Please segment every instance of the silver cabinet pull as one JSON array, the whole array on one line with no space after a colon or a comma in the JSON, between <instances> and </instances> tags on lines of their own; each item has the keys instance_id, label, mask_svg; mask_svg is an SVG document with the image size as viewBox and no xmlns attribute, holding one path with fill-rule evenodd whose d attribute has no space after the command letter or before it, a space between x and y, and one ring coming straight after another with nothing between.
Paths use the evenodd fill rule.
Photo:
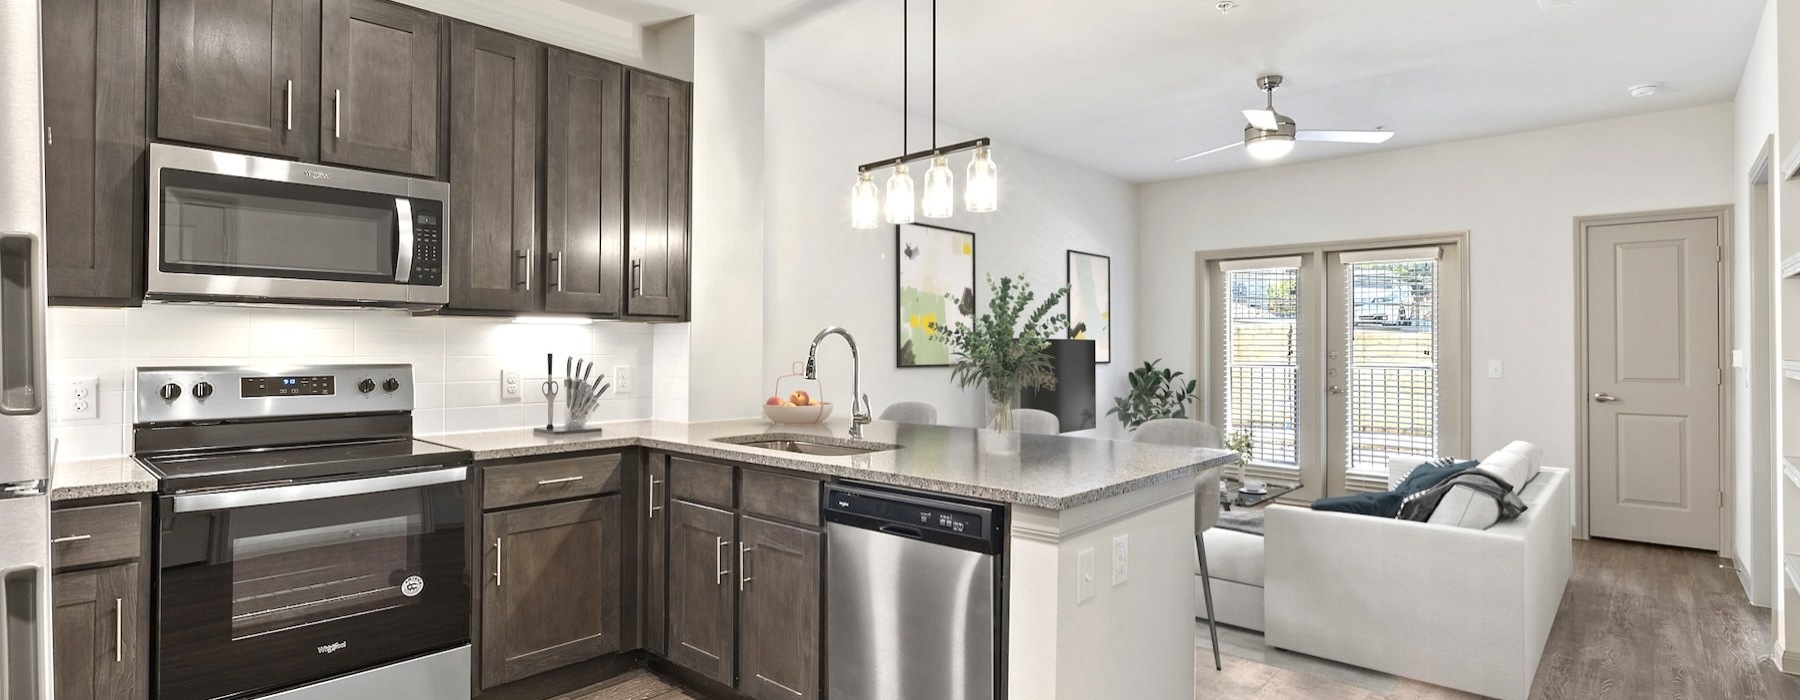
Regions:
<instances>
[{"instance_id":1,"label":"silver cabinet pull","mask_svg":"<svg viewBox=\"0 0 1800 700\"><path fill-rule=\"evenodd\" d=\"M637 297L642 296L642 275L641 271L642 265L642 260L633 260L631 264L630 273L630 279L631 297Z\"/></svg>"},{"instance_id":2,"label":"silver cabinet pull","mask_svg":"<svg viewBox=\"0 0 1800 700\"><path fill-rule=\"evenodd\" d=\"M729 573L729 569L725 565L723 553L729 543L720 537L716 537L715 558L715 585L722 585L724 576Z\"/></svg>"},{"instance_id":3,"label":"silver cabinet pull","mask_svg":"<svg viewBox=\"0 0 1800 700\"><path fill-rule=\"evenodd\" d=\"M656 512L662 507L657 504L656 489L660 481L656 476L652 475L649 482L649 500L650 504L649 511L649 518L654 519Z\"/></svg>"},{"instance_id":4,"label":"silver cabinet pull","mask_svg":"<svg viewBox=\"0 0 1800 700\"><path fill-rule=\"evenodd\" d=\"M115 662L122 662L123 624L123 598L115 598Z\"/></svg>"},{"instance_id":5,"label":"silver cabinet pull","mask_svg":"<svg viewBox=\"0 0 1800 700\"><path fill-rule=\"evenodd\" d=\"M334 138L341 138L341 109L342 103L341 94L341 90L334 90Z\"/></svg>"},{"instance_id":6,"label":"silver cabinet pull","mask_svg":"<svg viewBox=\"0 0 1800 700\"><path fill-rule=\"evenodd\" d=\"M285 111L284 123L286 130L291 131L293 126L292 106L293 80L286 80L284 91Z\"/></svg>"},{"instance_id":7,"label":"silver cabinet pull","mask_svg":"<svg viewBox=\"0 0 1800 700\"><path fill-rule=\"evenodd\" d=\"M51 540L51 544L64 544L86 541L92 539L92 535L86 534L58 537Z\"/></svg>"},{"instance_id":8,"label":"silver cabinet pull","mask_svg":"<svg viewBox=\"0 0 1800 700\"><path fill-rule=\"evenodd\" d=\"M740 577L738 587L740 591L744 591L746 586L753 578L747 575L748 570L746 564L747 556L754 548L740 544L739 550L738 571Z\"/></svg>"},{"instance_id":9,"label":"silver cabinet pull","mask_svg":"<svg viewBox=\"0 0 1800 700\"><path fill-rule=\"evenodd\" d=\"M528 292L531 288L531 263L533 251L533 247L528 247L517 252L517 259L519 262L523 287Z\"/></svg>"},{"instance_id":10,"label":"silver cabinet pull","mask_svg":"<svg viewBox=\"0 0 1800 700\"><path fill-rule=\"evenodd\" d=\"M563 286L563 276L562 251L558 251L551 254L550 259L553 271L551 278L548 284L550 287L561 290Z\"/></svg>"},{"instance_id":11,"label":"silver cabinet pull","mask_svg":"<svg viewBox=\"0 0 1800 700\"><path fill-rule=\"evenodd\" d=\"M576 482L583 480L586 476L572 476L569 477L541 480L537 482L538 486L546 486L553 485Z\"/></svg>"},{"instance_id":12,"label":"silver cabinet pull","mask_svg":"<svg viewBox=\"0 0 1800 700\"><path fill-rule=\"evenodd\" d=\"M54 131L52 126L46 126L47 138L46 146L54 146Z\"/></svg>"},{"instance_id":13,"label":"silver cabinet pull","mask_svg":"<svg viewBox=\"0 0 1800 700\"><path fill-rule=\"evenodd\" d=\"M1610 403L1621 400L1616 397L1606 393L1602 392L1593 394L1593 400L1598 403Z\"/></svg>"},{"instance_id":14,"label":"silver cabinet pull","mask_svg":"<svg viewBox=\"0 0 1800 700\"><path fill-rule=\"evenodd\" d=\"M495 553L495 567L494 572L495 588L501 587L502 581L503 556L502 551L503 538L496 538L494 547Z\"/></svg>"}]
</instances>

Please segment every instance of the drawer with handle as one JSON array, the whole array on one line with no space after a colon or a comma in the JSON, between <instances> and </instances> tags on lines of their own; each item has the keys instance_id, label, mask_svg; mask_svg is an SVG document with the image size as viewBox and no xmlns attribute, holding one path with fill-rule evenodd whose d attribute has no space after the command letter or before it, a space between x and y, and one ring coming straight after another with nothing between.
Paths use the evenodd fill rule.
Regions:
<instances>
[{"instance_id":1,"label":"drawer with handle","mask_svg":"<svg viewBox=\"0 0 1800 700\"><path fill-rule=\"evenodd\" d=\"M621 474L622 454L608 454L485 467L483 509L494 509L569 499L619 491L622 487Z\"/></svg>"},{"instance_id":2,"label":"drawer with handle","mask_svg":"<svg viewBox=\"0 0 1800 700\"><path fill-rule=\"evenodd\" d=\"M51 518L52 561L55 569L60 570L84 566L137 560L141 557L143 521L143 505L136 502L59 509L53 511Z\"/></svg>"}]
</instances>

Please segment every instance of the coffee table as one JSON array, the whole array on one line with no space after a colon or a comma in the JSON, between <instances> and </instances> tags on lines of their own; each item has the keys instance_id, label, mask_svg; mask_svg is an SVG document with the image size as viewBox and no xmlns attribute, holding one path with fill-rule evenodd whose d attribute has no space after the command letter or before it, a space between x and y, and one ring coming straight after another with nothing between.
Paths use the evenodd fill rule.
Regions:
<instances>
[{"instance_id":1,"label":"coffee table","mask_svg":"<svg viewBox=\"0 0 1800 700\"><path fill-rule=\"evenodd\" d=\"M1239 492L1239 483L1236 477L1227 476L1221 478L1220 500L1225 510L1230 511L1235 507L1242 508L1258 508L1274 502L1279 498L1302 488L1303 484L1299 482L1264 480L1268 487L1267 493L1257 494L1247 494Z\"/></svg>"}]
</instances>

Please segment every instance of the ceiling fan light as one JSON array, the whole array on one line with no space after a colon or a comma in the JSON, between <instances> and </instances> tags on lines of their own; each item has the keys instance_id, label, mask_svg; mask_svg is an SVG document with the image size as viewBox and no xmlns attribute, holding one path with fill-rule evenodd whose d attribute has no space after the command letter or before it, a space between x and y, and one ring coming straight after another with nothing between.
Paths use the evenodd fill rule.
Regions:
<instances>
[{"instance_id":1,"label":"ceiling fan light","mask_svg":"<svg viewBox=\"0 0 1800 700\"><path fill-rule=\"evenodd\" d=\"M856 229L874 229L879 225L881 216L881 206L878 189L873 181L871 172L861 172L852 190L851 209L852 227Z\"/></svg>"},{"instance_id":2,"label":"ceiling fan light","mask_svg":"<svg viewBox=\"0 0 1800 700\"><path fill-rule=\"evenodd\" d=\"M984 146L977 149L966 171L965 207L969 212L982 213L995 211L997 207L997 166L991 156L990 149Z\"/></svg>"},{"instance_id":3,"label":"ceiling fan light","mask_svg":"<svg viewBox=\"0 0 1800 700\"><path fill-rule=\"evenodd\" d=\"M1290 153L1294 149L1295 143L1293 136L1278 135L1267 135L1249 140L1245 146L1249 154L1254 158L1261 161L1270 161L1282 158Z\"/></svg>"},{"instance_id":4,"label":"ceiling fan light","mask_svg":"<svg viewBox=\"0 0 1800 700\"><path fill-rule=\"evenodd\" d=\"M885 205L887 221L892 224L908 224L914 222L914 188L908 167L904 164L899 164L895 169L887 184L887 196Z\"/></svg>"}]
</instances>

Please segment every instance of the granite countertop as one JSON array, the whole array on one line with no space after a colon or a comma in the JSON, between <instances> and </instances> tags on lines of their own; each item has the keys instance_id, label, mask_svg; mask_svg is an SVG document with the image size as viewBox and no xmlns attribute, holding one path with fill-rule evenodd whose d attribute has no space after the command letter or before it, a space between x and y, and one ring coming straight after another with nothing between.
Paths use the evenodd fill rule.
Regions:
<instances>
[{"instance_id":1,"label":"granite countertop","mask_svg":"<svg viewBox=\"0 0 1800 700\"><path fill-rule=\"evenodd\" d=\"M97 459L59 462L52 469L51 490L52 501L59 501L149 493L158 490L158 479L130 456L117 456Z\"/></svg>"},{"instance_id":2,"label":"granite countertop","mask_svg":"<svg viewBox=\"0 0 1800 700\"><path fill-rule=\"evenodd\" d=\"M1236 454L1222 450L1204 450L1101 439L1040 435L1019 435L1017 450L992 450L993 441L1007 437L971 428L914 425L879 421L865 427L865 441L901 446L895 450L850 456L816 456L756 448L715 441L738 436L793 437L829 443L847 444L848 420L808 426L777 426L758 419L691 424L659 421L640 421L602 424L601 434L546 436L522 429L426 436L422 439L473 452L478 461L638 446L687 455L738 462L1056 510L1072 508L1193 475L1209 467L1233 463Z\"/></svg>"}]
</instances>

